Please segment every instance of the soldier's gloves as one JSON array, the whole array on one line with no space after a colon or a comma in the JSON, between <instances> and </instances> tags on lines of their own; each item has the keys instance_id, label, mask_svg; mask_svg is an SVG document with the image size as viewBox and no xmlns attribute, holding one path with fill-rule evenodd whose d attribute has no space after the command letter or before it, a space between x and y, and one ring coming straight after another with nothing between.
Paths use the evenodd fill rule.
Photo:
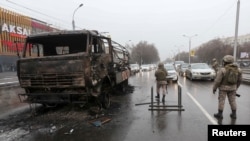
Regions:
<instances>
[{"instance_id":1,"label":"soldier's gloves","mask_svg":"<svg viewBox=\"0 0 250 141\"><path fill-rule=\"evenodd\" d=\"M213 94L215 94L216 90L213 89Z\"/></svg>"}]
</instances>

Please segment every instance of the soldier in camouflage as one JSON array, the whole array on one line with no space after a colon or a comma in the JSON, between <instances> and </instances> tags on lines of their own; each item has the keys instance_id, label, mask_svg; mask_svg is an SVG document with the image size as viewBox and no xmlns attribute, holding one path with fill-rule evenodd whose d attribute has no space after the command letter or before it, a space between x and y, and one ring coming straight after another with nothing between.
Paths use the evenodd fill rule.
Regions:
<instances>
[{"instance_id":1,"label":"soldier in camouflage","mask_svg":"<svg viewBox=\"0 0 250 141\"><path fill-rule=\"evenodd\" d=\"M155 71L156 83L156 88L157 94L156 98L158 98L159 100L160 96L160 89L162 89L162 95L163 93L162 102L165 102L165 97L167 86L166 87L167 83L167 79L166 81L167 77L166 79L167 75L167 71L164 67L164 64L163 63L159 63L158 65L158 69Z\"/></svg>"},{"instance_id":2,"label":"soldier in camouflage","mask_svg":"<svg viewBox=\"0 0 250 141\"><path fill-rule=\"evenodd\" d=\"M217 61L216 58L213 58L213 62L212 67L215 71L216 73L216 75L219 67L219 65Z\"/></svg>"},{"instance_id":3,"label":"soldier in camouflage","mask_svg":"<svg viewBox=\"0 0 250 141\"><path fill-rule=\"evenodd\" d=\"M223 117L223 112L226 96L228 97L229 102L232 112L230 115L230 116L232 119L236 119L236 112L237 108L236 101L236 91L239 87L241 83L242 79L242 72L240 68L235 64L233 64L234 60L234 57L230 55L227 55L223 57L223 67L219 70L214 83L213 88L214 95L218 87L219 91L218 100L218 113L216 113L215 112L214 117L218 119L222 119ZM228 80L228 73L227 73L229 69L231 69L235 71L237 75L237 79L235 83L233 84L229 83Z\"/></svg>"}]
</instances>

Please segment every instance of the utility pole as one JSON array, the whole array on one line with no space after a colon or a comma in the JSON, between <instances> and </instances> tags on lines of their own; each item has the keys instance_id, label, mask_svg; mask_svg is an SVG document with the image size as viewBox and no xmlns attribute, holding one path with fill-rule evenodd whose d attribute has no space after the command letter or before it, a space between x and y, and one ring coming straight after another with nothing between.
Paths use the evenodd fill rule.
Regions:
<instances>
[{"instance_id":1,"label":"utility pole","mask_svg":"<svg viewBox=\"0 0 250 141\"><path fill-rule=\"evenodd\" d=\"M190 55L191 45L191 41L192 37L199 36L196 34L192 36L183 35L183 36L188 38L189 40L189 65L190 63Z\"/></svg>"},{"instance_id":2,"label":"utility pole","mask_svg":"<svg viewBox=\"0 0 250 141\"><path fill-rule=\"evenodd\" d=\"M237 4L236 19L235 32L234 47L234 52L233 57L234 55L234 60L236 63L237 59L237 52L238 38L238 30L239 18L239 14L240 10L239 12L240 8L240 0L238 0Z\"/></svg>"}]
</instances>

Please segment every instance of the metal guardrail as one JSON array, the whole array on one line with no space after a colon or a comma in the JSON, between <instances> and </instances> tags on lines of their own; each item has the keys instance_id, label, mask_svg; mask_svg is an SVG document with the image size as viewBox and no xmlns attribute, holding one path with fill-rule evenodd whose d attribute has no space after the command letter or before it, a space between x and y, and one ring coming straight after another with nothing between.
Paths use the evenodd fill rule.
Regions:
<instances>
[{"instance_id":1,"label":"metal guardrail","mask_svg":"<svg viewBox=\"0 0 250 141\"><path fill-rule=\"evenodd\" d=\"M162 105L158 104L160 103L160 99L157 100L157 104L154 104L153 100L154 101L153 95L154 97L153 90L153 85L151 88L151 103L149 104L152 104L148 106L151 107L147 110L154 111L183 111L186 109L183 109L182 100L182 90L181 92L182 87L181 84L178 83L178 104L176 105L168 105L164 103L166 102L162 102Z\"/></svg>"}]
</instances>

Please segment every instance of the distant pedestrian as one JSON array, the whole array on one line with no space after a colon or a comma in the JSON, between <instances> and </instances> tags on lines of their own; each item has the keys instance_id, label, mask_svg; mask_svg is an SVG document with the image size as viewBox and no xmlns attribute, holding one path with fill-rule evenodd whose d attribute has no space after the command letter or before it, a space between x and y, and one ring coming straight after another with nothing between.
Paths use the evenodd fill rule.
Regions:
<instances>
[{"instance_id":1,"label":"distant pedestrian","mask_svg":"<svg viewBox=\"0 0 250 141\"><path fill-rule=\"evenodd\" d=\"M232 112L230 115L231 118L236 119L236 112L237 108L236 101L236 91L239 87L241 83L242 79L242 72L240 68L235 64L233 64L234 60L233 56L229 55L227 55L223 57L223 67L219 70L214 83L213 88L214 95L218 87L219 91L218 100L218 113L215 113L214 116L215 117L219 119L222 119L223 117L223 111L226 97L228 97L228 99Z\"/></svg>"},{"instance_id":2,"label":"distant pedestrian","mask_svg":"<svg viewBox=\"0 0 250 141\"><path fill-rule=\"evenodd\" d=\"M160 99L160 92L162 89L162 96L163 94L162 101L163 102L165 102L165 97L167 90L167 78L166 78L168 73L166 69L165 70L164 65L163 63L159 63L158 65L158 69L155 71L156 85L156 90L157 94L156 98L159 99Z\"/></svg>"},{"instance_id":3,"label":"distant pedestrian","mask_svg":"<svg viewBox=\"0 0 250 141\"><path fill-rule=\"evenodd\" d=\"M215 70L216 73L216 75L219 68L219 65L217 60L215 59L217 58L213 58L212 68Z\"/></svg>"}]
</instances>

